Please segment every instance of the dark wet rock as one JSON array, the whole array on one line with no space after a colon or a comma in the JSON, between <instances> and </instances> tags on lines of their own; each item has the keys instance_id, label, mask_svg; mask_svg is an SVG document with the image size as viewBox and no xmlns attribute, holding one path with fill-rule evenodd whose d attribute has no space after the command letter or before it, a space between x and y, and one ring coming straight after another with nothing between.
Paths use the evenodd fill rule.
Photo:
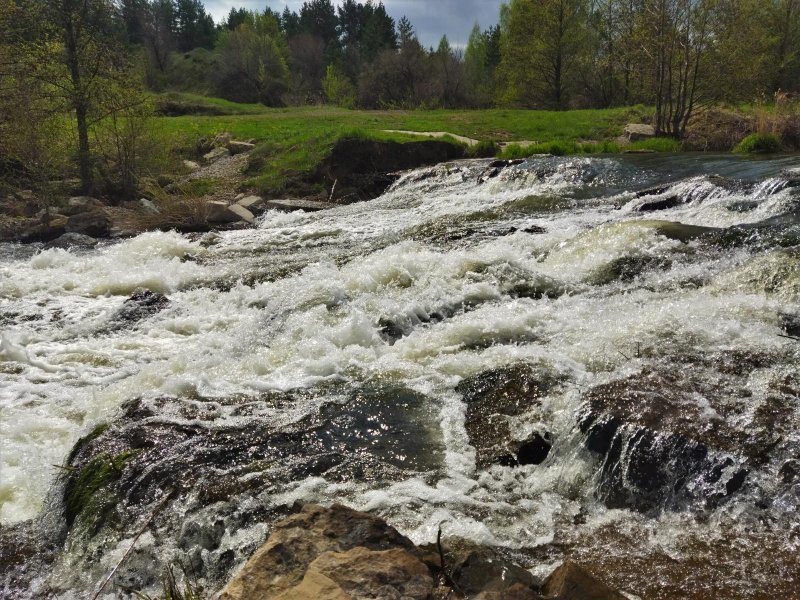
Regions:
<instances>
[{"instance_id":1,"label":"dark wet rock","mask_svg":"<svg viewBox=\"0 0 800 600\"><path fill-rule=\"evenodd\" d=\"M651 187L636 192L635 195L636 198L642 198L648 196L656 196L664 194L671 188L673 184L664 184L660 185Z\"/></svg>"},{"instance_id":2,"label":"dark wet rock","mask_svg":"<svg viewBox=\"0 0 800 600\"><path fill-rule=\"evenodd\" d=\"M640 373L593 388L584 395L585 404L579 422L580 428L586 435L586 448L602 457L598 495L608 506L636 508L643 511L715 506L725 501L742 487L751 471L775 468L769 466L792 449L792 394L796 394L797 382L791 378L773 378L764 395L754 396L748 384L750 374L773 363L769 356L739 352L729 352L703 357L686 358L682 361L662 361L660 368L645 368Z\"/></svg>"},{"instance_id":3,"label":"dark wet rock","mask_svg":"<svg viewBox=\"0 0 800 600\"><path fill-rule=\"evenodd\" d=\"M149 317L164 309L169 305L169 301L167 297L160 293L141 288L135 291L123 304L111 320L121 324L132 324L141 320Z\"/></svg>"},{"instance_id":4,"label":"dark wet rock","mask_svg":"<svg viewBox=\"0 0 800 600\"><path fill-rule=\"evenodd\" d=\"M625 596L607 585L585 569L572 561L567 560L548 577L543 586L542 591L547 598L554 600L627 600Z\"/></svg>"},{"instance_id":5,"label":"dark wet rock","mask_svg":"<svg viewBox=\"0 0 800 600\"><path fill-rule=\"evenodd\" d=\"M780 320L781 328L787 335L795 337L800 337L800 314L781 313L779 316Z\"/></svg>"},{"instance_id":6,"label":"dark wet rock","mask_svg":"<svg viewBox=\"0 0 800 600\"><path fill-rule=\"evenodd\" d=\"M511 435L510 418L536 411L540 405L541 398L548 394L561 380L555 375L526 364L519 364L488 371L465 380L457 386L456 391L461 394L467 406L465 425L470 442L476 450L477 467L482 469L494 464L513 466L517 464L539 464L533 461L547 455L552 444L548 434L535 434L527 440L514 440Z\"/></svg>"},{"instance_id":7,"label":"dark wet rock","mask_svg":"<svg viewBox=\"0 0 800 600\"><path fill-rule=\"evenodd\" d=\"M45 248L58 248L62 249L77 248L93 248L98 244L98 240L90 236L77 233L66 233L45 244Z\"/></svg>"},{"instance_id":8,"label":"dark wet rock","mask_svg":"<svg viewBox=\"0 0 800 600\"><path fill-rule=\"evenodd\" d=\"M547 432L543 434L536 432L521 444L517 453L517 462L521 465L538 465L545 461L549 454L552 444L552 436Z\"/></svg>"},{"instance_id":9,"label":"dark wet rock","mask_svg":"<svg viewBox=\"0 0 800 600\"><path fill-rule=\"evenodd\" d=\"M677 240L685 243L692 240L715 233L720 230L716 228L684 224L679 222L661 221L648 221L641 224L651 224L659 234L671 239Z\"/></svg>"},{"instance_id":10,"label":"dark wet rock","mask_svg":"<svg viewBox=\"0 0 800 600\"><path fill-rule=\"evenodd\" d=\"M492 161L480 175L477 180L478 184L482 184L491 179L496 177L507 167L520 164L525 161L518 159L513 159L511 160L498 160Z\"/></svg>"},{"instance_id":11,"label":"dark wet rock","mask_svg":"<svg viewBox=\"0 0 800 600\"><path fill-rule=\"evenodd\" d=\"M778 474L782 482L790 485L800 481L800 459L790 459L783 464L780 469Z\"/></svg>"},{"instance_id":12,"label":"dark wet rock","mask_svg":"<svg viewBox=\"0 0 800 600\"><path fill-rule=\"evenodd\" d=\"M643 202L635 209L640 212L650 212L670 209L678 206L683 203L682 199L677 195L672 195L662 198Z\"/></svg>"},{"instance_id":13,"label":"dark wet rock","mask_svg":"<svg viewBox=\"0 0 800 600\"><path fill-rule=\"evenodd\" d=\"M530 572L518 566L495 551L487 548L478 547L458 555L452 563L448 563L451 577L456 589L468 596L483 593L499 594L514 586L519 586L532 592L539 587L540 582L536 580Z\"/></svg>"},{"instance_id":14,"label":"dark wet rock","mask_svg":"<svg viewBox=\"0 0 800 600\"><path fill-rule=\"evenodd\" d=\"M111 231L112 221L110 217L104 212L100 210L95 210L87 212L80 212L69 217L65 226L66 233L76 233L98 238L108 237Z\"/></svg>"},{"instance_id":15,"label":"dark wet rock","mask_svg":"<svg viewBox=\"0 0 800 600\"><path fill-rule=\"evenodd\" d=\"M743 200L741 201L737 201L727 205L726 207L728 211L735 212L748 212L753 210L758 207L758 202L752 201Z\"/></svg>"},{"instance_id":16,"label":"dark wet rock","mask_svg":"<svg viewBox=\"0 0 800 600\"><path fill-rule=\"evenodd\" d=\"M376 386L351 389L342 387L265 394L260 398L233 398L226 400L163 398L138 399L125 404L123 417L80 440L68 458L60 490L51 514L63 514L68 526L67 543L73 547L71 559L87 570L104 568L95 562L95 553L108 552L148 515L158 512L151 528L160 541L151 552L164 552L164 545L174 544L173 551L193 568L193 576L219 583L245 552L252 552L261 540L257 538L230 546L237 531L274 518L276 508L267 509L264 499L295 482L319 475L332 482L367 481L393 481L413 476L422 477L441 468L443 453L437 414L428 399L403 387ZM127 563L118 576L136 589L142 589L158 577L162 564L142 572ZM301 402L320 407L290 423L278 425L264 415L276 410L289 409Z\"/></svg>"},{"instance_id":17,"label":"dark wet rock","mask_svg":"<svg viewBox=\"0 0 800 600\"><path fill-rule=\"evenodd\" d=\"M656 269L665 270L671 267L672 263L671 259L662 256L642 255L637 255L633 256L624 256L613 260L599 268L591 277L591 283L598 285L605 285L616 281L629 282L647 271Z\"/></svg>"}]
</instances>

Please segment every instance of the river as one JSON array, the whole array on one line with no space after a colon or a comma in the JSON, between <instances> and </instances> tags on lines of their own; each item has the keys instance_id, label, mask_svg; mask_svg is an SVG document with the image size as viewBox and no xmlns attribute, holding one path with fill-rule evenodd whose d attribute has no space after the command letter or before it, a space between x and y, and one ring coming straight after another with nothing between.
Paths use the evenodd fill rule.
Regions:
<instances>
[{"instance_id":1,"label":"river","mask_svg":"<svg viewBox=\"0 0 800 600\"><path fill-rule=\"evenodd\" d=\"M4 245L0 254L0 532L36 547L48 538L59 542L46 561L4 567L5 597L86 597L120 559L170 483L172 496L124 564L109 598L124 596L126 588L153 592L165 563L182 563L210 590L216 590L264 539L271 518L297 501L338 502L379 514L418 543L433 541L441 523L444 534L505 548L541 576L569 554L639 598L797 598L800 587L800 340L800 177L798 157L751 159L729 156L682 154L599 157L535 157L489 176L488 161L463 161L410 171L376 200L315 213L266 213L257 228L200 236L157 231L83 251ZM134 433L160 431L123 468L113 507L121 516L92 526L65 527L63 513L64 464L78 439L105 423L103 447L127 451ZM526 367L525 381L545 382L531 403L496 417L511 448L538 433L553 444L540 464L500 465L474 436L497 437L472 418L465 395L485 377L515 387L513 366ZM169 301L134 321L119 319L124 301L141 287L164 295ZM673 449L640 449L644 427L651 447L693 441L692 459ZM636 474L664 456L679 458L665 473ZM614 416L614 443L601 440L608 414Z\"/></svg>"}]
</instances>

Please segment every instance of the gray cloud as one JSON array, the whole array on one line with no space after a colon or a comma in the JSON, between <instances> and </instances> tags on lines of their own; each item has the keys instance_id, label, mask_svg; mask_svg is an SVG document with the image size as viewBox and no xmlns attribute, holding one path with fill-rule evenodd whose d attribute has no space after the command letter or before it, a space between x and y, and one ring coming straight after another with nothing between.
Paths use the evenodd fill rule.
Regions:
<instances>
[{"instance_id":1,"label":"gray cloud","mask_svg":"<svg viewBox=\"0 0 800 600\"><path fill-rule=\"evenodd\" d=\"M476 21L485 29L497 23L499 15L499 7L503 0L383 0L388 13L396 20L405 15L412 22L422 43L426 46L436 46L442 34L446 34L453 45L465 45L472 27ZM245 0L205 0L206 10L218 21L226 16L231 7L243 7L253 10L261 10L266 5L280 12L288 5L291 10L296 11L302 6L303 0Z\"/></svg>"}]
</instances>

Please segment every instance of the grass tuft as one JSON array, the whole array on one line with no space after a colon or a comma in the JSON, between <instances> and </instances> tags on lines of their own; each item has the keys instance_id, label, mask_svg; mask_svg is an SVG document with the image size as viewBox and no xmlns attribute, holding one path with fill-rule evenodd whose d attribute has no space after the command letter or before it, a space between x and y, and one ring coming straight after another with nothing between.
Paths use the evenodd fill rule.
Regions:
<instances>
[{"instance_id":1,"label":"grass tuft","mask_svg":"<svg viewBox=\"0 0 800 600\"><path fill-rule=\"evenodd\" d=\"M120 477L126 462L136 455L136 451L128 450L113 456L104 453L96 456L83 467L75 478L70 478L64 490L64 501L67 524L71 526L82 512L90 507L95 507L90 518L95 521L103 519L109 507L107 502L96 497L105 488Z\"/></svg>"},{"instance_id":2,"label":"grass tuft","mask_svg":"<svg viewBox=\"0 0 800 600\"><path fill-rule=\"evenodd\" d=\"M768 133L754 133L746 137L733 148L734 153L753 154L775 153L781 151L781 143L780 139L776 134Z\"/></svg>"}]
</instances>

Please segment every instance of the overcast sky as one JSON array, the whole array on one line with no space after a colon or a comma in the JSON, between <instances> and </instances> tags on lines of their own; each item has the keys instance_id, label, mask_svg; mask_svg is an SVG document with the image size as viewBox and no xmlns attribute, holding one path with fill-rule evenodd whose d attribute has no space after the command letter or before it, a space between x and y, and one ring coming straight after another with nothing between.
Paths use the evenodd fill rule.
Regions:
<instances>
[{"instance_id":1,"label":"overcast sky","mask_svg":"<svg viewBox=\"0 0 800 600\"><path fill-rule=\"evenodd\" d=\"M483 30L497 23L502 0L383 0L388 13L397 21L403 15L407 16L414 26L421 42L426 46L437 46L442 34L446 34L453 45L465 45L473 25L477 20ZM298 12L304 0L205 0L204 5L216 22L224 18L232 7L245 7L251 10L261 10L267 5L281 13L287 4L294 12Z\"/></svg>"}]
</instances>

